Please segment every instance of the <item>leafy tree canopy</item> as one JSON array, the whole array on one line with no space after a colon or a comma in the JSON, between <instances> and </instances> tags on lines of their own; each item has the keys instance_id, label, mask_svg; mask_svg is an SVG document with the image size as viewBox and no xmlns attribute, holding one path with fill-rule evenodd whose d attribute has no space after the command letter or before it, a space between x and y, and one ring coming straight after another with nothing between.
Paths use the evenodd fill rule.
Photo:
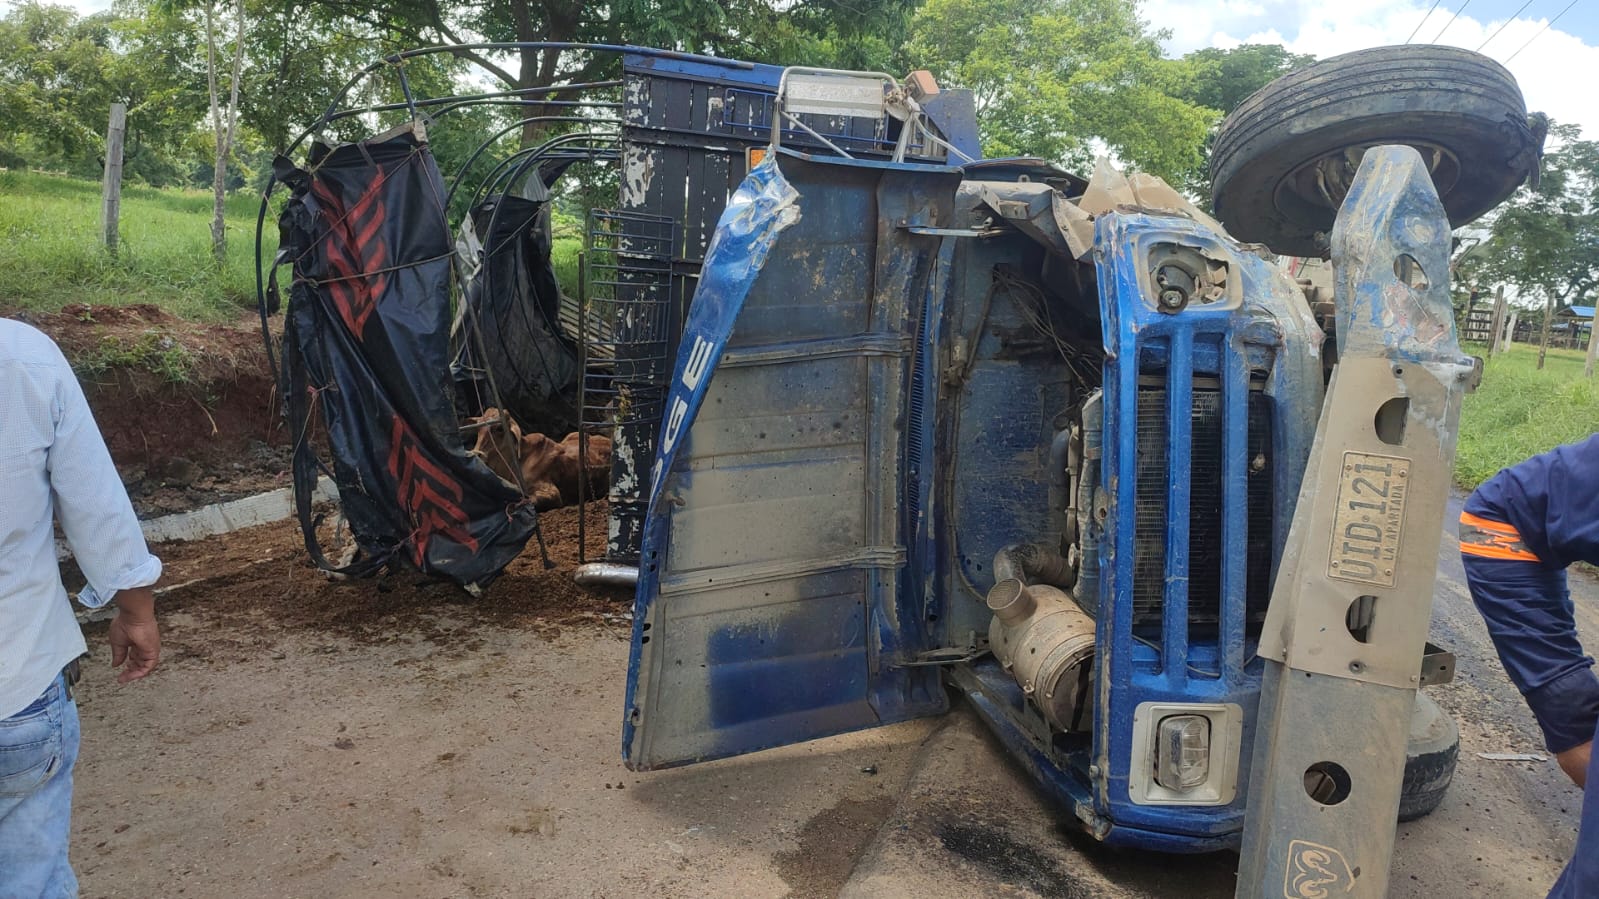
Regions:
<instances>
[{"instance_id":1,"label":"leafy tree canopy","mask_svg":"<svg viewBox=\"0 0 1599 899\"><path fill-rule=\"evenodd\" d=\"M1191 66L1192 74L1184 89L1184 98L1194 103L1226 114L1231 112L1253 93L1279 77L1315 61L1314 56L1290 53L1283 46L1272 44L1244 44L1228 49L1206 48L1190 52L1181 58Z\"/></svg>"},{"instance_id":2,"label":"leafy tree canopy","mask_svg":"<svg viewBox=\"0 0 1599 899\"><path fill-rule=\"evenodd\" d=\"M1086 171L1097 150L1108 149L1123 162L1180 183L1201 165L1205 136L1220 113L1186 97L1195 91L1193 66L1161 56L1158 33L1139 18L1135 0L929 0L914 14L906 57L930 69L945 83L971 88L977 97L986 155L1037 155Z\"/></svg>"},{"instance_id":3,"label":"leafy tree canopy","mask_svg":"<svg viewBox=\"0 0 1599 899\"><path fill-rule=\"evenodd\" d=\"M1459 279L1485 287L1501 283L1513 288L1520 301L1542 302L1556 308L1592 298L1599 285L1599 142L1583 139L1577 126L1552 124L1547 145L1553 148L1545 155L1538 187L1523 187L1499 208L1488 225L1483 243L1460 260Z\"/></svg>"}]
</instances>

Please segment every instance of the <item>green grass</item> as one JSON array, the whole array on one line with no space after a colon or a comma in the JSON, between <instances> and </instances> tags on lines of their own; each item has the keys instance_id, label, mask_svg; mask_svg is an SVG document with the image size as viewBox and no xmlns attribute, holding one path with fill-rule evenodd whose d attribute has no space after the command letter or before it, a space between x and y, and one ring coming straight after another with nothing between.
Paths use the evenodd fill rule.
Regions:
<instances>
[{"instance_id":1,"label":"green grass","mask_svg":"<svg viewBox=\"0 0 1599 899\"><path fill-rule=\"evenodd\" d=\"M1544 370L1536 370L1537 346L1516 344L1488 361L1480 389L1464 398L1456 466L1456 479L1464 488L1472 489L1501 469L1548 449L1584 438L1599 429L1599 381L1583 378L1584 352L1573 350L1549 350ZM1485 350L1479 346L1468 350L1483 355Z\"/></svg>"},{"instance_id":2,"label":"green grass","mask_svg":"<svg viewBox=\"0 0 1599 899\"><path fill-rule=\"evenodd\" d=\"M211 193L204 191L124 186L120 223L120 249L115 259L101 247L99 217L102 187L96 182L42 173L0 170L0 310L54 312L71 303L120 305L149 302L185 319L206 322L230 320L255 307L254 234L260 197L247 192L227 197L228 259L220 270L210 262ZM560 221L553 247L553 262L561 287L569 293L578 290L578 258L582 248L581 223ZM270 218L263 252L270 255L276 248L276 227Z\"/></svg>"},{"instance_id":3,"label":"green grass","mask_svg":"<svg viewBox=\"0 0 1599 899\"><path fill-rule=\"evenodd\" d=\"M119 254L114 258L101 247L99 219L101 188L97 182L32 172L0 171L0 309L53 312L70 303L121 305L150 302L184 318L200 321L230 320L255 305L254 236L259 197L243 192L227 197L228 259L220 271L211 261L209 227L213 201L209 192L125 186L122 198ZM269 223L267 253L275 248L276 229Z\"/></svg>"},{"instance_id":4,"label":"green grass","mask_svg":"<svg viewBox=\"0 0 1599 899\"><path fill-rule=\"evenodd\" d=\"M171 384L190 384L196 369L197 361L193 352L172 338L153 331L147 331L130 341L106 338L92 351L76 356L72 361L72 367L81 378L93 381L116 369L135 369L151 372Z\"/></svg>"},{"instance_id":5,"label":"green grass","mask_svg":"<svg viewBox=\"0 0 1599 899\"><path fill-rule=\"evenodd\" d=\"M579 255L583 248L583 241L579 238L557 238L552 243L551 259L558 283L565 294L576 296L579 284Z\"/></svg>"}]
</instances>

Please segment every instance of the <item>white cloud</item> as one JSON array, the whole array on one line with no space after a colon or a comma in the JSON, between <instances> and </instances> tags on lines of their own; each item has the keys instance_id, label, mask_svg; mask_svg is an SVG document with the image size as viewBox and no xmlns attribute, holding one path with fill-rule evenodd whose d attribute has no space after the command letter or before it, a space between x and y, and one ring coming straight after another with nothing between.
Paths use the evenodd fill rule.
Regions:
<instances>
[{"instance_id":1,"label":"white cloud","mask_svg":"<svg viewBox=\"0 0 1599 899\"><path fill-rule=\"evenodd\" d=\"M1558 121L1580 125L1586 136L1599 138L1599 103L1593 102L1592 87L1581 73L1599 72L1599 48L1557 27L1542 31L1549 18L1482 21L1441 4L1428 15L1429 3L1393 3L1386 0L1340 0L1334 4L1299 0L1145 0L1142 13L1153 25L1173 32L1164 45L1174 56L1205 46L1231 47L1243 43L1281 43L1293 51L1325 57L1381 45L1402 44L1416 31L1416 42L1431 42L1442 31L1441 43L1477 50L1502 62L1531 42L1506 65L1519 81L1529 109L1545 112Z\"/></svg>"}]
</instances>

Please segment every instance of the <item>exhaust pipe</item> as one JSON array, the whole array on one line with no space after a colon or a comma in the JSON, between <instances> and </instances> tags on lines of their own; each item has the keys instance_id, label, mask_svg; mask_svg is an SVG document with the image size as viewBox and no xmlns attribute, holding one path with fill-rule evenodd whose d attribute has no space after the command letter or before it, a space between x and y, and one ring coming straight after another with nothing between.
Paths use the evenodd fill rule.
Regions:
<instances>
[{"instance_id":1,"label":"exhaust pipe","mask_svg":"<svg viewBox=\"0 0 1599 899\"><path fill-rule=\"evenodd\" d=\"M997 552L991 565L996 582L1014 578L1025 584L1046 584L1064 590L1070 589L1077 580L1077 573L1063 556L1041 543L1007 545Z\"/></svg>"},{"instance_id":2,"label":"exhaust pipe","mask_svg":"<svg viewBox=\"0 0 1599 899\"><path fill-rule=\"evenodd\" d=\"M609 563L589 563L579 566L575 571L573 577L574 582L583 586L595 586L633 588L638 584L638 568L634 566Z\"/></svg>"}]
</instances>

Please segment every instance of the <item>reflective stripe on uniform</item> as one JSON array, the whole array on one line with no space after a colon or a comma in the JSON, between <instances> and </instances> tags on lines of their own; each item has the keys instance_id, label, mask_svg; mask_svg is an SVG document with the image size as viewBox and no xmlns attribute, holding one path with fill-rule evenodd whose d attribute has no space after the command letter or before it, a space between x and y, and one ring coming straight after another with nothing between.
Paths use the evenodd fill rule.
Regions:
<instances>
[{"instance_id":1,"label":"reflective stripe on uniform","mask_svg":"<svg viewBox=\"0 0 1599 899\"><path fill-rule=\"evenodd\" d=\"M1463 512L1460 519L1460 551L1464 554L1502 560L1540 562L1539 558L1527 548L1516 528L1511 525Z\"/></svg>"}]
</instances>

